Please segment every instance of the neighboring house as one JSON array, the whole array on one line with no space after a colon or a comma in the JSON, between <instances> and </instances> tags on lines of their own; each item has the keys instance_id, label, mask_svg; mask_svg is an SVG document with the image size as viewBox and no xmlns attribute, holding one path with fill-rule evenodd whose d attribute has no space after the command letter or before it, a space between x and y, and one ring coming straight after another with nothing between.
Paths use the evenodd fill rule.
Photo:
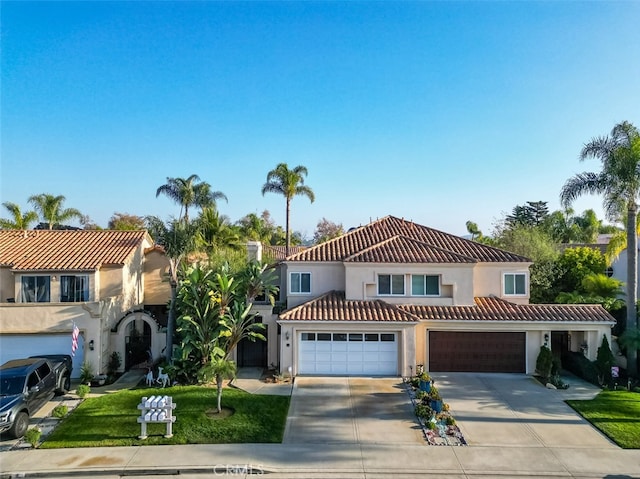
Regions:
<instances>
[{"instance_id":1,"label":"neighboring house","mask_svg":"<svg viewBox=\"0 0 640 479\"><path fill-rule=\"evenodd\" d=\"M549 305L529 304L529 260L518 255L391 216L387 216L336 238L289 256L280 263L287 308L277 319L265 308L263 318L269 325L268 361L293 374L378 375L410 375L420 363L429 371L460 371L533 373L540 346L546 343L558 355L566 351L582 351L593 360L604 335L609 338L615 320L600 305ZM272 345L279 345L278 353Z\"/></svg>"},{"instance_id":2,"label":"neighboring house","mask_svg":"<svg viewBox=\"0 0 640 479\"><path fill-rule=\"evenodd\" d=\"M169 284L164 281L168 263L161 249L153 248L153 241L146 231L119 231L1 230L0 235L0 361L40 354L70 354L72 330L75 324L80 330L79 344L74 359L74 377L78 377L83 361L91 363L96 374L105 372L111 353L118 352L122 361L121 370L162 355L166 343L165 334L167 302L170 296Z\"/></svg>"}]
</instances>

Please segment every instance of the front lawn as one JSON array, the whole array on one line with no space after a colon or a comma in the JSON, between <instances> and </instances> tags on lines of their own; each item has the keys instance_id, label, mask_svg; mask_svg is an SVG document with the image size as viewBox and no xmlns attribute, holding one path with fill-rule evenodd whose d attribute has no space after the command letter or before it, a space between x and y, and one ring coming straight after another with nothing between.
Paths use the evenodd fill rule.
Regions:
<instances>
[{"instance_id":1,"label":"front lawn","mask_svg":"<svg viewBox=\"0 0 640 479\"><path fill-rule=\"evenodd\" d=\"M622 448L633 449L640 449L640 393L624 391L602 391L594 400L569 400L567 403Z\"/></svg>"},{"instance_id":2,"label":"front lawn","mask_svg":"<svg viewBox=\"0 0 640 479\"><path fill-rule=\"evenodd\" d=\"M290 397L282 396L252 395L241 390L229 388L223 390L222 406L236 411L232 415L222 418L206 414L216 407L216 388L197 386L177 386L160 390L156 388L128 390L85 400L62 421L40 447L51 448L171 444L254 443L278 443L282 441ZM151 424L147 426L148 438L144 440L138 439L141 429L137 419L141 413L137 408L142 396L169 395L177 406L173 413L176 417L172 438L164 438L166 424Z\"/></svg>"}]
</instances>

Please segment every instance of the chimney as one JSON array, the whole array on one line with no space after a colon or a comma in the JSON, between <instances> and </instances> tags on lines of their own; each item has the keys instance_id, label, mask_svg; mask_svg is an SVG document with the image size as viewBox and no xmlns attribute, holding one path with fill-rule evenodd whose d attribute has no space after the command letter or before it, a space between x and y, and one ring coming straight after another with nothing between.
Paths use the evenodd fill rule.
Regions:
<instances>
[{"instance_id":1,"label":"chimney","mask_svg":"<svg viewBox=\"0 0 640 479\"><path fill-rule=\"evenodd\" d=\"M262 243L258 241L248 241L247 244L247 252L249 261L255 260L262 263Z\"/></svg>"}]
</instances>

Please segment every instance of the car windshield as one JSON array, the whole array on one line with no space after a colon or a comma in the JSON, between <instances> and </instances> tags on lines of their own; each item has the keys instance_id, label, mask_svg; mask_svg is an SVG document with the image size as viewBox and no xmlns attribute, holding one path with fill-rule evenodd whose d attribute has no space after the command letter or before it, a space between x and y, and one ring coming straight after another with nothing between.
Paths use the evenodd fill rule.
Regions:
<instances>
[{"instance_id":1,"label":"car windshield","mask_svg":"<svg viewBox=\"0 0 640 479\"><path fill-rule=\"evenodd\" d=\"M24 382L24 377L10 377L2 376L0 379L0 395L4 396L11 395L20 394L23 392Z\"/></svg>"}]
</instances>

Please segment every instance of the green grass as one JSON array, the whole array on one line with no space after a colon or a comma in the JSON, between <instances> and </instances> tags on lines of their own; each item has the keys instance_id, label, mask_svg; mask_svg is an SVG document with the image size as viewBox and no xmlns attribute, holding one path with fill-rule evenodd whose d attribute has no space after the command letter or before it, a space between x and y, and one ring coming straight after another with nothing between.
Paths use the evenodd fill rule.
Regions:
<instances>
[{"instance_id":1,"label":"green grass","mask_svg":"<svg viewBox=\"0 0 640 479\"><path fill-rule=\"evenodd\" d=\"M569 400L567 403L622 448L631 449L640 449L640 394L636 392L620 391L603 391L595 398L591 400Z\"/></svg>"},{"instance_id":2,"label":"green grass","mask_svg":"<svg viewBox=\"0 0 640 479\"><path fill-rule=\"evenodd\" d=\"M256 443L280 443L282 439L290 400L288 396L251 395L241 390L229 388L223 389L222 406L233 409L236 413L226 418L209 417L206 412L216 408L216 388L197 386L178 386L161 390L163 395L172 396L176 407L173 414L176 418L172 438L164 438L166 424L149 424L147 428L148 438L144 440L137 439L142 429L136 419L141 414L137 407L143 396L158 395L158 389L139 389L123 391L85 400L65 418L39 447L52 448L172 444Z\"/></svg>"}]
</instances>

